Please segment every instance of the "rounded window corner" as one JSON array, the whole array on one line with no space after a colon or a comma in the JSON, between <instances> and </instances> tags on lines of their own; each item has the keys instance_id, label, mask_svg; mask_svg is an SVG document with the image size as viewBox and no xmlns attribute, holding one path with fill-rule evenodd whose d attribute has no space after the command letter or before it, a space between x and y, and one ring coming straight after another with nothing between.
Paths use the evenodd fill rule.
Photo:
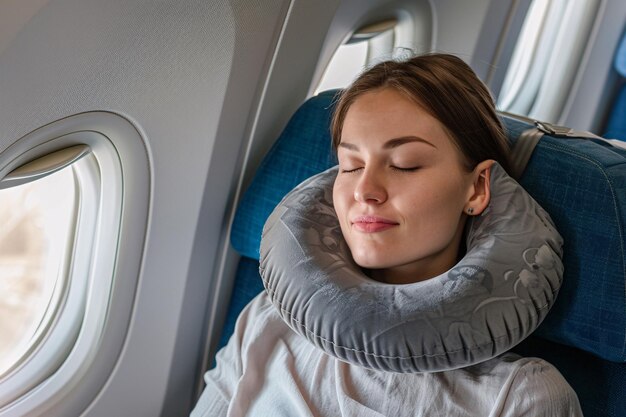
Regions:
<instances>
[{"instance_id":1,"label":"rounded window corner","mask_svg":"<svg viewBox=\"0 0 626 417\"><path fill-rule=\"evenodd\" d=\"M113 370L126 336L138 280L149 213L151 173L147 147L137 128L127 118L108 112L90 112L71 116L45 126L16 141L0 154L0 193L14 193L29 189L47 190L38 192L61 204L54 210L48 207L48 218L33 221L48 224L48 229L64 229L54 244L32 243L50 249L43 262L50 267L44 301L38 302L41 306L12 356L13 363L0 363L0 416L28 415L36 410L54 410L53 415L77 415L86 409ZM110 321L111 310L127 319ZM54 211L69 217L63 221L52 216ZM33 204L32 199L23 197L19 204ZM2 258L2 234L0 230L0 258ZM115 279L122 274L126 279ZM27 395L29 401L21 401Z\"/></svg>"}]
</instances>

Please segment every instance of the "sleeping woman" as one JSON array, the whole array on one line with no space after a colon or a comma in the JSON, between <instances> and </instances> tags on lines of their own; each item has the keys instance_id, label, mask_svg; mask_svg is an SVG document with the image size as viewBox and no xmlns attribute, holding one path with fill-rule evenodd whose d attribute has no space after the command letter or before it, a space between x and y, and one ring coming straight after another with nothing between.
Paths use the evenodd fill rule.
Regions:
<instances>
[{"instance_id":1,"label":"sleeping woman","mask_svg":"<svg viewBox=\"0 0 626 417\"><path fill-rule=\"evenodd\" d=\"M217 366L205 374L206 387L191 416L582 416L577 396L556 368L539 358L524 358L506 351L535 329L549 308L561 280L560 238L547 217L506 173L509 168L508 144L488 90L464 61L447 54L429 54L400 62L383 62L362 73L339 97L330 129L340 166L296 188L292 205L288 196L270 217L263 236L261 270L266 289L242 311L230 342L217 354ZM320 220L312 229L337 242L336 249L321 253L319 264L295 263L285 250L309 250L303 238L291 243L275 230L295 224L286 236L297 236L310 203L305 201L311 190L321 190L315 200L327 200L314 213ZM523 322L523 331L508 326L513 321ZM345 324L332 323L344 311ZM543 233L549 236L535 244L532 240ZM530 313L511 317L527 307Z\"/></svg>"}]
</instances>

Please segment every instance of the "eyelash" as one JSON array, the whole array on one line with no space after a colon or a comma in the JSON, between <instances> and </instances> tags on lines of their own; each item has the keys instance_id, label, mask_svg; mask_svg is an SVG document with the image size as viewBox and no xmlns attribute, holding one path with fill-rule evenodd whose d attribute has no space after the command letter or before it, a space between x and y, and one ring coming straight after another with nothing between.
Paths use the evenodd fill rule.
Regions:
<instances>
[{"instance_id":1,"label":"eyelash","mask_svg":"<svg viewBox=\"0 0 626 417\"><path fill-rule=\"evenodd\" d=\"M416 171L420 168L419 166L406 168L402 168L394 166L391 166L392 169L397 171L404 172L412 172ZM361 167L349 170L341 170L342 173L354 173L364 168Z\"/></svg>"},{"instance_id":2,"label":"eyelash","mask_svg":"<svg viewBox=\"0 0 626 417\"><path fill-rule=\"evenodd\" d=\"M391 168L395 170L401 171L404 172L413 172L419 169L420 168L419 166L406 168L402 168L393 166Z\"/></svg>"}]
</instances>

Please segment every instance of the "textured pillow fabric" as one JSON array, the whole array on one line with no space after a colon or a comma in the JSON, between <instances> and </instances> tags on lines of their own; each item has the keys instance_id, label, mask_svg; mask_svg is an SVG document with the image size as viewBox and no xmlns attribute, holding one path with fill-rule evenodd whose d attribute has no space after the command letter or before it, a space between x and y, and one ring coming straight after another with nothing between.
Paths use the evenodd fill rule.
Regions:
<instances>
[{"instance_id":1,"label":"textured pillow fabric","mask_svg":"<svg viewBox=\"0 0 626 417\"><path fill-rule=\"evenodd\" d=\"M261 244L260 272L270 298L288 325L321 349L340 359L372 369L404 373L450 370L479 363L505 352L529 335L541 322L554 302L562 277L562 240L545 211L497 164L492 167L491 202L484 214L469 219L466 242L467 252L461 261L446 273L425 281L403 285L384 284L368 278L353 261L340 229L332 203L332 188L338 168L333 168L304 182L285 197L267 220Z\"/></svg>"}]
</instances>

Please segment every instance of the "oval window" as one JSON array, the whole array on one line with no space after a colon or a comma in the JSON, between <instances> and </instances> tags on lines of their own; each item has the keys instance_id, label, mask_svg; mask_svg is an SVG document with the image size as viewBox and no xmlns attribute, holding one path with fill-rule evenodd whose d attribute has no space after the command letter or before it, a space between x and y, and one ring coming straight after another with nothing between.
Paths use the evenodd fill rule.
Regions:
<instances>
[{"instance_id":1,"label":"oval window","mask_svg":"<svg viewBox=\"0 0 626 417\"><path fill-rule=\"evenodd\" d=\"M399 23L395 18L362 27L355 31L347 42L339 46L328 65L314 94L327 90L346 87L367 67L392 56L394 48L398 47L395 32Z\"/></svg>"}]
</instances>

